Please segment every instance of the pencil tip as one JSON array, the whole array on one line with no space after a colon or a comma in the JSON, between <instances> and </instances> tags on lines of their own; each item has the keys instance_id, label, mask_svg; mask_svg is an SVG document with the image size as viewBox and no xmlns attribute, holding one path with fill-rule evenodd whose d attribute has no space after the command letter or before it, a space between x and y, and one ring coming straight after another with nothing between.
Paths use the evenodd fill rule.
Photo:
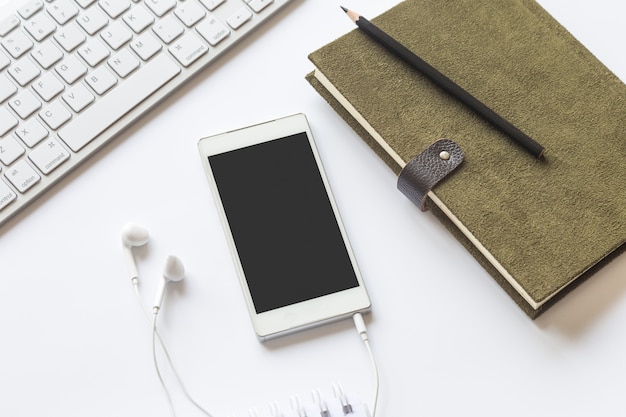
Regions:
<instances>
[{"instance_id":1,"label":"pencil tip","mask_svg":"<svg viewBox=\"0 0 626 417\"><path fill-rule=\"evenodd\" d=\"M360 16L359 14L342 6L340 6L341 8L351 20L355 23L359 20Z\"/></svg>"}]
</instances>

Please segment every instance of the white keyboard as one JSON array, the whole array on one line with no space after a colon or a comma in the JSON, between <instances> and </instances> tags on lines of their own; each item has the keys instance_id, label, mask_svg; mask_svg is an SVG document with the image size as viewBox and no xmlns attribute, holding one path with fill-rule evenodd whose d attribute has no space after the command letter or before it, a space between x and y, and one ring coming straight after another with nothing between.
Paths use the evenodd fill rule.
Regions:
<instances>
[{"instance_id":1,"label":"white keyboard","mask_svg":"<svg viewBox=\"0 0 626 417\"><path fill-rule=\"evenodd\" d=\"M15 13L0 18L0 225L48 190L66 174L96 152L117 134L213 61L253 29L260 25L290 0L35 0L23 4Z\"/></svg>"}]
</instances>

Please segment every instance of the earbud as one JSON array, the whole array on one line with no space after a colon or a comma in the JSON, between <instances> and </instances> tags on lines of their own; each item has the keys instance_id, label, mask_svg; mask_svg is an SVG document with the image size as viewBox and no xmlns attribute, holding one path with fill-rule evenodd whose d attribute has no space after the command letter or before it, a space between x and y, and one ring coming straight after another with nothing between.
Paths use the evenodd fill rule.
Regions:
<instances>
[{"instance_id":1,"label":"earbud","mask_svg":"<svg viewBox=\"0 0 626 417\"><path fill-rule=\"evenodd\" d=\"M147 229L139 225L132 223L127 223L122 230L122 238L123 248L130 277L134 284L137 285L138 273L132 250L132 248L145 245L149 239L149 234ZM180 259L176 256L170 255L166 260L163 275L158 285L157 293L155 297L154 308L155 314L159 310L163 299L166 286L169 281L177 282L183 279L185 272L184 267Z\"/></svg>"},{"instance_id":2,"label":"earbud","mask_svg":"<svg viewBox=\"0 0 626 417\"><path fill-rule=\"evenodd\" d=\"M143 227L133 223L127 223L122 230L122 236L123 250L126 261L129 274L131 280L135 281L138 277L137 269L132 251L132 248L145 245L149 239L149 232Z\"/></svg>"},{"instance_id":3,"label":"earbud","mask_svg":"<svg viewBox=\"0 0 626 417\"><path fill-rule=\"evenodd\" d=\"M162 278L159 283L153 307L154 313L157 313L161 306L163 299L166 285L170 281L177 282L183 279L185 272L183 263L179 258L173 255L169 255L166 260Z\"/></svg>"}]
</instances>

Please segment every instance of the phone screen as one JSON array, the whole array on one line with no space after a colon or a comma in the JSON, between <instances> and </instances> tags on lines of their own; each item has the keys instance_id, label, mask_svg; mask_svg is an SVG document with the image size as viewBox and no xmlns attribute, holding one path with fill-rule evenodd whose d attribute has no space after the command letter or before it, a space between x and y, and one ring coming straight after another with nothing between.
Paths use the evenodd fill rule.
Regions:
<instances>
[{"instance_id":1,"label":"phone screen","mask_svg":"<svg viewBox=\"0 0 626 417\"><path fill-rule=\"evenodd\" d=\"M211 168L257 314L360 286L306 133L302 132L289 136L208 157Z\"/></svg>"}]
</instances>

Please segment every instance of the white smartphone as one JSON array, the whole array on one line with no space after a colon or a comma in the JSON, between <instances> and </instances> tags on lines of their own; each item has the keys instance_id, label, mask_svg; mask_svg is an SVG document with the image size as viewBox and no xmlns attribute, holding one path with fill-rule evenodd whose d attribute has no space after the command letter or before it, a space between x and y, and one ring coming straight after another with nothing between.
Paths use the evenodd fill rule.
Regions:
<instances>
[{"instance_id":1,"label":"white smartphone","mask_svg":"<svg viewBox=\"0 0 626 417\"><path fill-rule=\"evenodd\" d=\"M261 341L350 316L356 313L369 311L371 304L326 177L306 118L302 113L201 139L198 144L201 157L221 218L256 334Z\"/></svg>"}]
</instances>

